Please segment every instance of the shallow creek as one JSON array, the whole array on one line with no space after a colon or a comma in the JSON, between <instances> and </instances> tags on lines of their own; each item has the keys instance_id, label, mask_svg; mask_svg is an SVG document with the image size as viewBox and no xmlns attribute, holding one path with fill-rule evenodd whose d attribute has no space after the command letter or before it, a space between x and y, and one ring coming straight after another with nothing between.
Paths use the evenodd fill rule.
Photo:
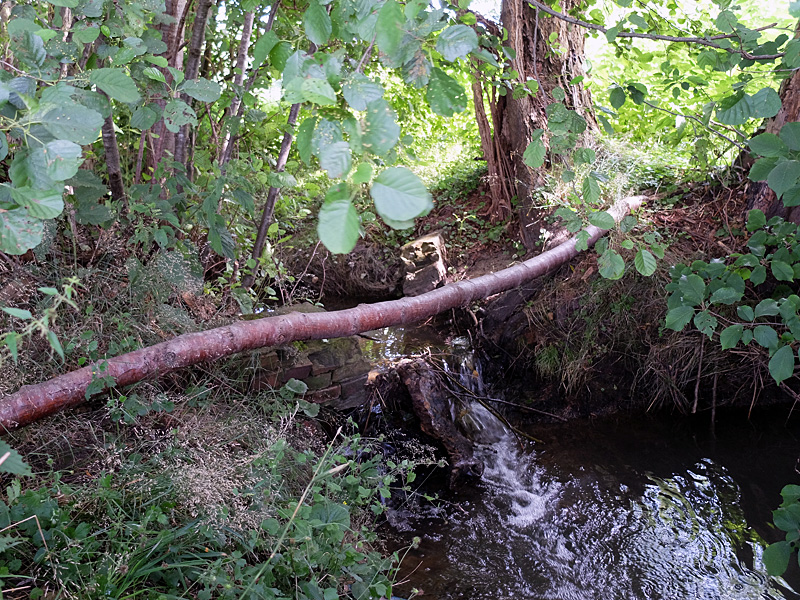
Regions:
<instances>
[{"instance_id":1,"label":"shallow creek","mask_svg":"<svg viewBox=\"0 0 800 600\"><path fill-rule=\"evenodd\" d=\"M720 411L713 431L707 414L694 420L666 415L598 419L528 428L527 432L542 442L521 441L503 431L476 450L486 466L482 480L421 515L398 509L389 518L404 543L420 536L420 545L406 554L395 594L407 599L416 588L423 598L490 600L575 600L800 599L800 569L794 560L785 578L769 578L760 558L766 542L783 538L769 526L771 511L779 505L782 485L800 482L796 469L800 449L800 414L786 423L788 408L775 411L756 410L749 421L746 413ZM376 355L398 356L412 344L441 351L432 336L422 339L407 330L376 331Z\"/></svg>"}]
</instances>

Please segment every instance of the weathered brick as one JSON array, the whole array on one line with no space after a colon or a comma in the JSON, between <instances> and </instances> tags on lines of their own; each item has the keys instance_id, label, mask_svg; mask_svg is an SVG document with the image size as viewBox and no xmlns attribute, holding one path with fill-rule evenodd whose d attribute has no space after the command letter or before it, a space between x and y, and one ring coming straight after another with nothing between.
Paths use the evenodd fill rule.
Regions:
<instances>
[{"instance_id":1,"label":"weathered brick","mask_svg":"<svg viewBox=\"0 0 800 600\"><path fill-rule=\"evenodd\" d=\"M341 385L335 385L320 390L314 391L305 398L309 401L316 403L326 403L332 400L339 398L341 394Z\"/></svg>"}]
</instances>

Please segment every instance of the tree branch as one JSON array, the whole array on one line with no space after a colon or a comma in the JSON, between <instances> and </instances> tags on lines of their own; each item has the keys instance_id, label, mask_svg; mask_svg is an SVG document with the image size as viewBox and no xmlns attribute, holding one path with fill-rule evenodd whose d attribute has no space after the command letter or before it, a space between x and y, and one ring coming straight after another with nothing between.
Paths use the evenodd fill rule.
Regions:
<instances>
[{"instance_id":1,"label":"tree branch","mask_svg":"<svg viewBox=\"0 0 800 600\"><path fill-rule=\"evenodd\" d=\"M687 115L675 112L672 111L643 100L644 104L654 109L670 114L674 116L692 120L700 124L700 125L714 134L726 140L737 147L741 150L747 150L746 146L732 139L713 128L707 125L699 118L693 115Z\"/></svg>"},{"instance_id":2,"label":"tree branch","mask_svg":"<svg viewBox=\"0 0 800 600\"><path fill-rule=\"evenodd\" d=\"M672 36L634 32L619 32L616 37L637 38L686 43L693 43L722 50L735 54L740 54L743 58L751 60L772 60L783 57L786 53L780 53L768 55L754 55L742 49L729 48L716 44L711 40L738 38L737 33L716 35L707 38ZM537 0L526 0L534 7L550 15L566 22L603 33L607 33L608 29L602 26L577 19L551 9ZM760 31L774 27L775 23L754 30Z\"/></svg>"}]
</instances>

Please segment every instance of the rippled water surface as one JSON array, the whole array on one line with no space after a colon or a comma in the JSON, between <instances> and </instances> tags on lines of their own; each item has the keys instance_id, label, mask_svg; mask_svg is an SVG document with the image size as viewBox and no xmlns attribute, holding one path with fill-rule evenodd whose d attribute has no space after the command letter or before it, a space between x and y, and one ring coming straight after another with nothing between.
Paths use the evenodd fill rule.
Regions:
<instances>
[{"instance_id":1,"label":"rippled water surface","mask_svg":"<svg viewBox=\"0 0 800 600\"><path fill-rule=\"evenodd\" d=\"M407 555L402 575L410 581L395 592L407 598L413 586L423 592L422 598L493 600L518 599L677 599L800 598L800 571L795 564L784 580L768 577L760 559L764 542L778 539L767 526L772 511L780 502L779 491L784 484L800 482L793 468L800 452L800 427L784 427L785 412L778 418L746 422L746 415L726 415L713 436L707 427L662 419L612 420L535 429L529 432L543 441L523 450L513 436L479 449L487 467L482 482L454 498L455 505L445 507L444 517L410 519L404 537L421 536L421 546Z\"/></svg>"}]
</instances>

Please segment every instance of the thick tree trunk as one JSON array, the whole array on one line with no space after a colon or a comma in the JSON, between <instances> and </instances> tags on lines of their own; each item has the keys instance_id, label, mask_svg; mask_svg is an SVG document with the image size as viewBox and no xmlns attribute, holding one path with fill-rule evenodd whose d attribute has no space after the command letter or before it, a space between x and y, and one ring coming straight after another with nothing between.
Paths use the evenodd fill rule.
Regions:
<instances>
[{"instance_id":1,"label":"thick tree trunk","mask_svg":"<svg viewBox=\"0 0 800 600\"><path fill-rule=\"evenodd\" d=\"M583 60L585 31L532 8L525 0L504 0L501 12L501 20L508 33L508 43L517 53L510 67L519 73L518 82L524 84L530 77L539 82L539 89L536 95L525 95L515 100L510 93L490 101L494 143L499 155L495 161L498 171L493 173L490 166L490 177L502 180L509 176L513 179L511 188L518 201L522 240L528 249L532 249L538 240L540 215L532 201L532 192L543 183L542 175L523 164L522 157L535 129L546 129L547 122L545 107L555 101L551 92L558 86L566 92L565 106L582 114L592 128L594 124L590 94L581 84L568 85L573 78L585 75ZM563 0L562 7L565 13L580 4L582 0ZM551 43L550 38L554 33L555 41Z\"/></svg>"},{"instance_id":2,"label":"thick tree trunk","mask_svg":"<svg viewBox=\"0 0 800 600\"><path fill-rule=\"evenodd\" d=\"M790 77L782 82L779 93L782 105L781 109L776 116L767 121L764 132L778 134L786 123L800 121L800 71L795 70ZM785 208L774 193L768 186L766 182L755 182L750 187L748 197L748 209L760 209L769 218L777 215L800 225L800 207ZM795 37L800 37L800 20L795 29Z\"/></svg>"},{"instance_id":3,"label":"thick tree trunk","mask_svg":"<svg viewBox=\"0 0 800 600\"><path fill-rule=\"evenodd\" d=\"M105 360L38 384L27 386L0 401L0 427L10 429L27 424L66 408L81 404L86 398L86 391L95 376L112 377L116 385L122 387L181 368L258 348L283 344L293 341L341 337L390 326L415 323L441 312L473 302L521 285L558 267L577 255L575 237L555 248L505 270L449 285L418 296L326 313L295 313L249 321L243 321L207 331L182 335L169 341ZM644 197L633 197L622 200L608 211L619 221L630 211L639 207ZM593 245L605 231L593 226L589 226L589 246Z\"/></svg>"}]
</instances>

